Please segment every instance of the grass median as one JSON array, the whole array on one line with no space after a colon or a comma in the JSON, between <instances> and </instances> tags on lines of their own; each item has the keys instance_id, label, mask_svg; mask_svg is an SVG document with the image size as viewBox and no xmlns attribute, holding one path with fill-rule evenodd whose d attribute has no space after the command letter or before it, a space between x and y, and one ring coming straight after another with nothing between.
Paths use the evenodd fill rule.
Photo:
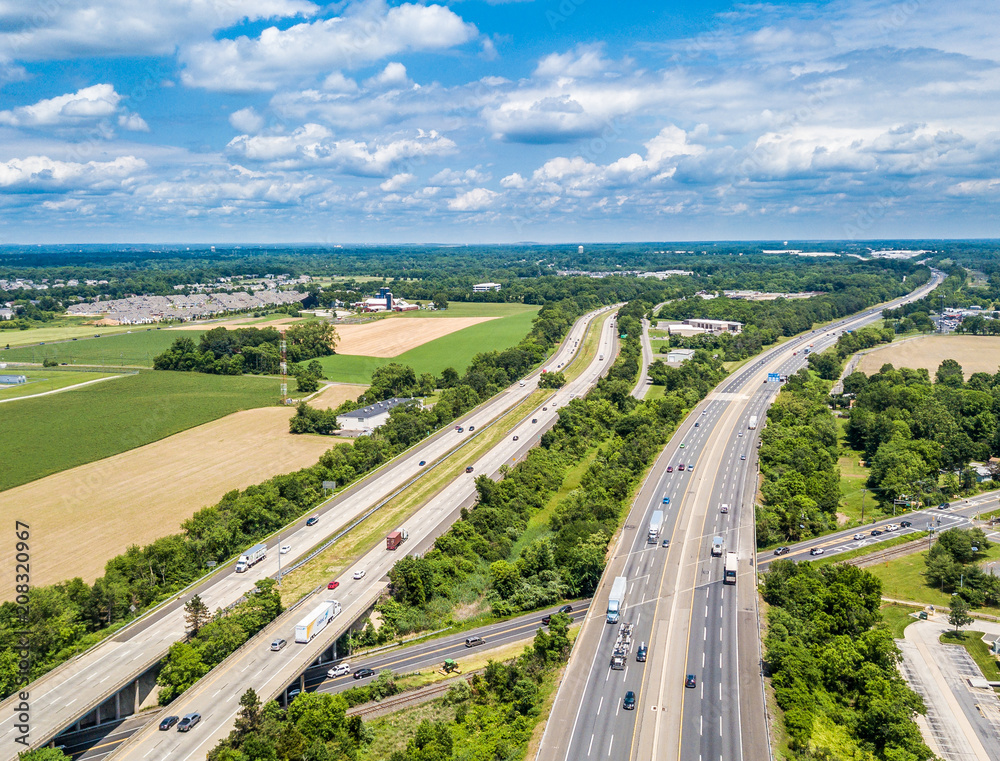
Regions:
<instances>
[{"instance_id":1,"label":"grass median","mask_svg":"<svg viewBox=\"0 0 1000 761\"><path fill-rule=\"evenodd\" d=\"M578 352L563 371L567 381L572 381L579 377L591 364L593 360L597 355L600 341L604 326L608 319L614 316L615 311L609 311L606 315L596 317L591 321Z\"/></svg>"}]
</instances>

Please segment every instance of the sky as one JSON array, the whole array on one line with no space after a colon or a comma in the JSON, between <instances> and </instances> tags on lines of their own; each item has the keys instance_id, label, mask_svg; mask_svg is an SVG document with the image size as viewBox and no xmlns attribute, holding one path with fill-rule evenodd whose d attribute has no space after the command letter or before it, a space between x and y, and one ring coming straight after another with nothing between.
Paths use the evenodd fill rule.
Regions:
<instances>
[{"instance_id":1,"label":"sky","mask_svg":"<svg viewBox=\"0 0 1000 761\"><path fill-rule=\"evenodd\" d=\"M647 240L949 238L1000 237L1000 18L993 0L824 0L754 4L688 0L461 0L418 3L371 0L0 0L0 243L225 243L570 242Z\"/></svg>"}]
</instances>

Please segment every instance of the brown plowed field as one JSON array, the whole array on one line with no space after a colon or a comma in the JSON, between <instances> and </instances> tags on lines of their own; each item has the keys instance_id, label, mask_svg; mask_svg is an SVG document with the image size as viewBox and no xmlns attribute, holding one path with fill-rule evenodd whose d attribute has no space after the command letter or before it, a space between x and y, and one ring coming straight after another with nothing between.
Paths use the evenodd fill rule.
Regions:
<instances>
[{"instance_id":1,"label":"brown plowed field","mask_svg":"<svg viewBox=\"0 0 1000 761\"><path fill-rule=\"evenodd\" d=\"M943 359L954 359L962 366L966 380L975 372L996 373L1000 367L1000 337L993 336L943 335L929 335L902 341L872 351L862 356L857 369L869 375L877 373L883 364L890 363L899 368L904 367L917 369L926 368L932 377Z\"/></svg>"},{"instance_id":2,"label":"brown plowed field","mask_svg":"<svg viewBox=\"0 0 1000 761\"><path fill-rule=\"evenodd\" d=\"M499 317L468 317L464 318L420 318L398 319L388 318L365 324L336 326L339 338L335 350L340 354L359 355L375 357L393 357L433 340L482 322L493 320Z\"/></svg>"},{"instance_id":3,"label":"brown plowed field","mask_svg":"<svg viewBox=\"0 0 1000 761\"><path fill-rule=\"evenodd\" d=\"M270 407L239 412L127 452L71 469L0 493L0 514L29 523L31 530L31 584L44 585L80 576L89 583L102 574L106 561L134 544L144 545L161 536L177 532L182 522L202 507L216 503L226 492L261 482L270 477L315 464L324 451L343 440L309 435L288 434L288 420L295 410L290 408ZM13 542L0 543L0 568L13 568ZM0 601L13 599L13 586L0 586ZM361 390L347 386L343 393L356 396ZM333 395L336 387L324 393Z\"/></svg>"},{"instance_id":4,"label":"brown plowed field","mask_svg":"<svg viewBox=\"0 0 1000 761\"><path fill-rule=\"evenodd\" d=\"M289 317L268 321L258 321L259 318L246 317L208 323L202 322L185 323L169 329L173 330L195 330L202 331L222 327L230 329L238 328L253 327L262 329L267 327L278 328L301 322L302 318Z\"/></svg>"},{"instance_id":5,"label":"brown plowed field","mask_svg":"<svg viewBox=\"0 0 1000 761\"><path fill-rule=\"evenodd\" d=\"M369 386L361 384L344 384L339 383L328 385L314 396L308 400L309 405L315 408L335 409L348 399L355 399L363 393Z\"/></svg>"}]
</instances>

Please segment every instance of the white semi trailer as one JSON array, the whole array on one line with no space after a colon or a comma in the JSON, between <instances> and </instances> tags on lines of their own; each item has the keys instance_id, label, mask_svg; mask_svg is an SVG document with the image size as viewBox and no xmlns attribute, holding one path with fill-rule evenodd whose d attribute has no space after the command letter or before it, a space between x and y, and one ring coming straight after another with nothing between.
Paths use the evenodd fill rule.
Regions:
<instances>
[{"instance_id":1,"label":"white semi trailer","mask_svg":"<svg viewBox=\"0 0 1000 761\"><path fill-rule=\"evenodd\" d=\"M265 559L267 549L266 544L261 543L254 546L239 556L235 570L238 573L243 573L258 562Z\"/></svg>"},{"instance_id":2,"label":"white semi trailer","mask_svg":"<svg viewBox=\"0 0 1000 761\"><path fill-rule=\"evenodd\" d=\"M305 617L295 626L295 642L300 643L308 643L314 637L334 618L341 613L341 604L334 600L328 600L320 603Z\"/></svg>"}]
</instances>

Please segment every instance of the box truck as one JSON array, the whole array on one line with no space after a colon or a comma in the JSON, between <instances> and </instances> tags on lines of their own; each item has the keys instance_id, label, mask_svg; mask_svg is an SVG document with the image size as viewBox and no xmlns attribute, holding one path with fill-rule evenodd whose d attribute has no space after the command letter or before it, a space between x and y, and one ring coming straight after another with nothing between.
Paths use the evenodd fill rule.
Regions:
<instances>
[{"instance_id":1,"label":"box truck","mask_svg":"<svg viewBox=\"0 0 1000 761\"><path fill-rule=\"evenodd\" d=\"M735 585L737 576L737 554L734 552L728 552L725 558L723 583L726 584Z\"/></svg>"},{"instance_id":2,"label":"box truck","mask_svg":"<svg viewBox=\"0 0 1000 761\"><path fill-rule=\"evenodd\" d=\"M657 510L653 512L649 525L647 542L656 544L663 524L663 510Z\"/></svg>"},{"instance_id":3,"label":"box truck","mask_svg":"<svg viewBox=\"0 0 1000 761\"><path fill-rule=\"evenodd\" d=\"M607 622L613 624L618 622L621 611L624 605L624 601L627 583L627 579L623 576L615 577L609 599L607 611Z\"/></svg>"},{"instance_id":4,"label":"box truck","mask_svg":"<svg viewBox=\"0 0 1000 761\"><path fill-rule=\"evenodd\" d=\"M752 430L756 429L757 425L758 419L756 415L749 417L748 428Z\"/></svg>"},{"instance_id":5,"label":"box truck","mask_svg":"<svg viewBox=\"0 0 1000 761\"><path fill-rule=\"evenodd\" d=\"M257 563L266 558L267 545L262 543L254 546L239 556L235 570L238 574L244 572Z\"/></svg>"},{"instance_id":6,"label":"box truck","mask_svg":"<svg viewBox=\"0 0 1000 761\"><path fill-rule=\"evenodd\" d=\"M402 543L408 539L408 533L405 529L401 529L392 532L386 536L386 544L387 550L396 550Z\"/></svg>"},{"instance_id":7,"label":"box truck","mask_svg":"<svg viewBox=\"0 0 1000 761\"><path fill-rule=\"evenodd\" d=\"M327 600L320 603L304 618L295 626L295 642L300 643L307 643L323 629L328 622L341 613L341 604L334 600Z\"/></svg>"}]
</instances>

